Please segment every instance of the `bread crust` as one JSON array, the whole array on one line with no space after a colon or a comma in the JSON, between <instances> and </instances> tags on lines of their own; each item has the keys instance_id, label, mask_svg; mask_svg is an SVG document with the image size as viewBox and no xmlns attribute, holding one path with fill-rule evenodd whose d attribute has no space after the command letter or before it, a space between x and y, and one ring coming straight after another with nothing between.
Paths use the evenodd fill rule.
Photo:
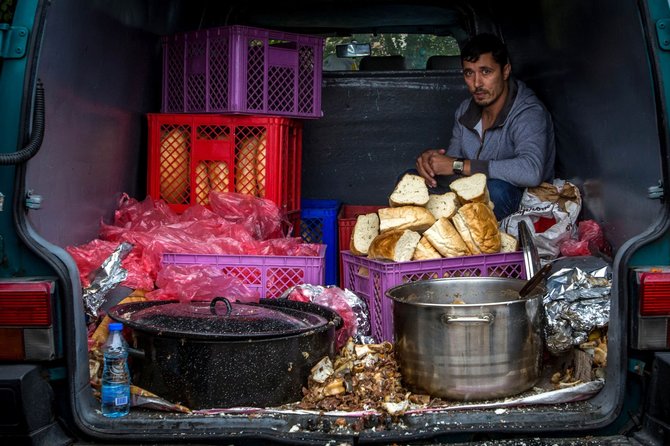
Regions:
<instances>
[{"instance_id":1,"label":"bread crust","mask_svg":"<svg viewBox=\"0 0 670 446\"><path fill-rule=\"evenodd\" d=\"M470 176L465 176L455 180L450 183L450 188L457 196L460 203L463 204L474 202L481 202L487 204L490 202L489 192L487 186L487 178L485 174L481 173L476 173Z\"/></svg>"},{"instance_id":2,"label":"bread crust","mask_svg":"<svg viewBox=\"0 0 670 446\"><path fill-rule=\"evenodd\" d=\"M368 214L358 215L356 221L354 228L352 231L350 239L350 251L355 255L363 256L368 254L369 245L372 241L379 233L379 218L377 213L370 213Z\"/></svg>"},{"instance_id":3,"label":"bread crust","mask_svg":"<svg viewBox=\"0 0 670 446\"><path fill-rule=\"evenodd\" d=\"M467 256L472 254L468 246L460 234L450 220L443 216L435 222L435 224L425 231L424 235L430 243L442 256L447 258L454 257Z\"/></svg>"},{"instance_id":4,"label":"bread crust","mask_svg":"<svg viewBox=\"0 0 670 446\"><path fill-rule=\"evenodd\" d=\"M442 258L442 256L433 246L424 234L420 240L416 247L413 255L411 260L429 260Z\"/></svg>"},{"instance_id":5,"label":"bread crust","mask_svg":"<svg viewBox=\"0 0 670 446\"><path fill-rule=\"evenodd\" d=\"M477 202L463 205L454 216L452 219L454 225L462 237L472 254L481 254L496 253L500 252L501 246L501 241L498 223L492 210L485 203Z\"/></svg>"},{"instance_id":6,"label":"bread crust","mask_svg":"<svg viewBox=\"0 0 670 446\"><path fill-rule=\"evenodd\" d=\"M411 258L421 237L419 233L408 229L400 229L383 232L379 234L371 243L368 250L368 257L374 259L378 259L396 261L409 261Z\"/></svg>"},{"instance_id":7,"label":"bread crust","mask_svg":"<svg viewBox=\"0 0 670 446\"><path fill-rule=\"evenodd\" d=\"M427 229L435 223L435 218L426 208L419 206L403 206L401 207L383 208L378 210L380 222L380 233L396 229L410 229L421 233Z\"/></svg>"}]
</instances>

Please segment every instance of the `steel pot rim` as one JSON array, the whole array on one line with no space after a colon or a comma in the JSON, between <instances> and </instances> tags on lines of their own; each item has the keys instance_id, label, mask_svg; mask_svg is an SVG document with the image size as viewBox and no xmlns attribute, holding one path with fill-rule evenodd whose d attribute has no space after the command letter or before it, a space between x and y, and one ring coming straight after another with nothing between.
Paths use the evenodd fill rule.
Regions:
<instances>
[{"instance_id":1,"label":"steel pot rim","mask_svg":"<svg viewBox=\"0 0 670 446\"><path fill-rule=\"evenodd\" d=\"M546 289L543 285L539 285L530 293L524 298L520 297L491 302L469 303L452 303L416 302L408 301L406 296L399 297L394 295L399 291L404 289L416 287L424 283L438 284L478 282L489 283L496 283L498 282L516 285L519 289L528 282L523 279L499 277L452 277L450 278L441 278L427 279L401 284L388 289L385 293L386 297L400 304L419 307L434 308L472 308L491 307L503 305L522 305L529 301L539 299L545 293Z\"/></svg>"}]
</instances>

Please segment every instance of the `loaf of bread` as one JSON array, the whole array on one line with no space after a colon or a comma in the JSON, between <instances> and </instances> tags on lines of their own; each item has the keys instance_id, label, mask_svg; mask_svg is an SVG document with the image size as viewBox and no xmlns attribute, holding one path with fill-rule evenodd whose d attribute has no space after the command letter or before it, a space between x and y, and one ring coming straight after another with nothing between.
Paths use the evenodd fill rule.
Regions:
<instances>
[{"instance_id":1,"label":"loaf of bread","mask_svg":"<svg viewBox=\"0 0 670 446\"><path fill-rule=\"evenodd\" d=\"M380 233L371 243L368 250L368 257L373 259L392 260L390 261L401 262L410 261L420 240L421 236L418 232L407 229L400 229Z\"/></svg>"},{"instance_id":2,"label":"loaf of bread","mask_svg":"<svg viewBox=\"0 0 670 446\"><path fill-rule=\"evenodd\" d=\"M492 210L494 206L490 199L490 197L487 185L487 178L485 174L481 173L476 173L472 175L459 178L450 183L450 188L457 196L460 203L463 204L475 202L481 202L487 204Z\"/></svg>"},{"instance_id":3,"label":"loaf of bread","mask_svg":"<svg viewBox=\"0 0 670 446\"><path fill-rule=\"evenodd\" d=\"M448 218L442 216L429 229L425 231L424 235L433 247L444 257L453 257L466 256L472 254L459 232Z\"/></svg>"},{"instance_id":4,"label":"loaf of bread","mask_svg":"<svg viewBox=\"0 0 670 446\"><path fill-rule=\"evenodd\" d=\"M211 189L209 180L208 167L207 163L205 161L201 161L196 165L195 174L195 185L196 203L203 205L209 205L209 194Z\"/></svg>"},{"instance_id":5,"label":"loaf of bread","mask_svg":"<svg viewBox=\"0 0 670 446\"><path fill-rule=\"evenodd\" d=\"M417 245L413 255L412 260L429 260L442 258L441 254L435 249L429 241L424 234Z\"/></svg>"},{"instance_id":6,"label":"loaf of bread","mask_svg":"<svg viewBox=\"0 0 670 446\"><path fill-rule=\"evenodd\" d=\"M180 128L176 128L161 136L160 167L160 192L161 196L167 203L176 204L183 204L188 203L189 189L189 181L190 155L189 151L190 139L187 130Z\"/></svg>"},{"instance_id":7,"label":"loaf of bread","mask_svg":"<svg viewBox=\"0 0 670 446\"><path fill-rule=\"evenodd\" d=\"M501 246L501 239L498 224L495 216L492 210L485 203L479 202L463 204L452 218L452 222L458 231L472 254L484 254L500 252Z\"/></svg>"},{"instance_id":8,"label":"loaf of bread","mask_svg":"<svg viewBox=\"0 0 670 446\"><path fill-rule=\"evenodd\" d=\"M373 239L379 235L379 218L377 213L369 213L367 214L357 216L355 225L352 232L350 240L350 251L356 255L368 255L368 249Z\"/></svg>"},{"instance_id":9,"label":"loaf of bread","mask_svg":"<svg viewBox=\"0 0 670 446\"><path fill-rule=\"evenodd\" d=\"M518 250L518 241L513 235L500 231L501 243L501 248L500 252L513 252Z\"/></svg>"},{"instance_id":10,"label":"loaf of bread","mask_svg":"<svg viewBox=\"0 0 670 446\"><path fill-rule=\"evenodd\" d=\"M454 192L449 192L442 194L430 194L426 207L433 215L437 219L444 217L447 218L451 218L456 212L460 206L457 196Z\"/></svg>"},{"instance_id":11,"label":"loaf of bread","mask_svg":"<svg viewBox=\"0 0 670 446\"><path fill-rule=\"evenodd\" d=\"M424 179L421 176L413 174L405 174L396 185L389 198L389 205L392 207L412 205L419 206L425 206L428 202L429 198L428 189Z\"/></svg>"},{"instance_id":12,"label":"loaf of bread","mask_svg":"<svg viewBox=\"0 0 670 446\"><path fill-rule=\"evenodd\" d=\"M378 212L380 223L379 231L382 233L394 229L408 229L422 233L435 223L435 218L425 207L417 206L404 206L400 207L380 208Z\"/></svg>"}]
</instances>

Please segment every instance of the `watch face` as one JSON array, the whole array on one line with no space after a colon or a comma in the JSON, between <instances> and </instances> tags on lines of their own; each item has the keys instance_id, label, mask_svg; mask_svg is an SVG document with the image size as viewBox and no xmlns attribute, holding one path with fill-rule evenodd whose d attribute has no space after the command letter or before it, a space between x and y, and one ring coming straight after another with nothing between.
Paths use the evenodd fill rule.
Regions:
<instances>
[{"instance_id":1,"label":"watch face","mask_svg":"<svg viewBox=\"0 0 670 446\"><path fill-rule=\"evenodd\" d=\"M455 173L462 173L464 165L464 162L461 160L456 160L453 162L452 169L454 172Z\"/></svg>"}]
</instances>

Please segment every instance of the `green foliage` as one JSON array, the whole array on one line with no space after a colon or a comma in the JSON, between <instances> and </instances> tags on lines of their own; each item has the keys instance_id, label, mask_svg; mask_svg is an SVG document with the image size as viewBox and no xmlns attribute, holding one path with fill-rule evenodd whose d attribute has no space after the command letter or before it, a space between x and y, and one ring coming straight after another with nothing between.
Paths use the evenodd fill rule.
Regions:
<instances>
[{"instance_id":1,"label":"green foliage","mask_svg":"<svg viewBox=\"0 0 670 446\"><path fill-rule=\"evenodd\" d=\"M11 23L13 18L14 12L16 8L16 0L0 0L0 23Z\"/></svg>"},{"instance_id":2,"label":"green foliage","mask_svg":"<svg viewBox=\"0 0 670 446\"><path fill-rule=\"evenodd\" d=\"M433 55L459 55L460 51L457 42L453 37L449 37L421 34L357 34L350 37L339 37L326 39L324 50L324 58L335 53L336 45L349 43L353 41L371 44L371 56L403 55L406 60L407 67L411 69L424 69L428 58Z\"/></svg>"}]
</instances>

